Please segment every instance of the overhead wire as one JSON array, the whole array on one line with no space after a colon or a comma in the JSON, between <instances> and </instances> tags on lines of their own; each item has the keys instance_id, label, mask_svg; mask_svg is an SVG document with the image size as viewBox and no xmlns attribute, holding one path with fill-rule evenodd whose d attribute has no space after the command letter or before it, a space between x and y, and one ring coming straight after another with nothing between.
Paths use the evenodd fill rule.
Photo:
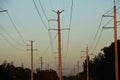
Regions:
<instances>
[{"instance_id":1,"label":"overhead wire","mask_svg":"<svg viewBox=\"0 0 120 80\"><path fill-rule=\"evenodd\" d=\"M0 24L0 26L3 30L9 37L9 38L15 42L16 43L22 46L24 45L20 43L11 36L4 27Z\"/></svg>"},{"instance_id":2,"label":"overhead wire","mask_svg":"<svg viewBox=\"0 0 120 80\"><path fill-rule=\"evenodd\" d=\"M113 19L112 18L102 27L107 27L107 26Z\"/></svg>"},{"instance_id":3,"label":"overhead wire","mask_svg":"<svg viewBox=\"0 0 120 80\"><path fill-rule=\"evenodd\" d=\"M47 30L48 30L47 26L44 21L42 17L36 4L34 0L33 1L34 5L39 16L43 24Z\"/></svg>"},{"instance_id":4,"label":"overhead wire","mask_svg":"<svg viewBox=\"0 0 120 80\"><path fill-rule=\"evenodd\" d=\"M93 45L94 44L98 34L101 26L102 25L102 21L103 19L106 15L106 14L109 15L114 12L112 11L113 9L113 8L109 10L103 14L101 19L100 22L100 23L97 30L92 42L89 49L92 49ZM106 23L107 24L103 26L103 27L107 25L111 20L110 20ZM111 11L113 12L110 12ZM110 14L108 14L108 13L109 13Z\"/></svg>"},{"instance_id":5,"label":"overhead wire","mask_svg":"<svg viewBox=\"0 0 120 80\"><path fill-rule=\"evenodd\" d=\"M50 30L50 23L47 16L45 11L41 2L41 0L39 0L39 3L42 10L47 21L48 21L48 26ZM49 29L48 32L50 41L51 49L52 53L54 53L53 49L52 40L51 34Z\"/></svg>"},{"instance_id":6,"label":"overhead wire","mask_svg":"<svg viewBox=\"0 0 120 80\"><path fill-rule=\"evenodd\" d=\"M99 43L101 36L102 36L103 28L102 29L99 36L94 48L93 47L92 54L93 54Z\"/></svg>"},{"instance_id":7,"label":"overhead wire","mask_svg":"<svg viewBox=\"0 0 120 80\"><path fill-rule=\"evenodd\" d=\"M98 45L99 42L102 35L102 33L104 29L104 27L106 27L112 20L111 18L102 28L102 29L99 35L94 48L93 47L92 54L93 54Z\"/></svg>"},{"instance_id":8,"label":"overhead wire","mask_svg":"<svg viewBox=\"0 0 120 80\"><path fill-rule=\"evenodd\" d=\"M39 3L43 13L45 17L48 22L48 26L50 30L50 23L47 16L45 11L41 2L41 0L39 0ZM52 38L50 31L49 29L48 32L50 41L50 45L52 53L54 53L53 45ZM45 52L42 53L45 54L49 48L48 46L46 50L45 51ZM42 56L43 56L43 55L42 54Z\"/></svg>"},{"instance_id":9,"label":"overhead wire","mask_svg":"<svg viewBox=\"0 0 120 80\"><path fill-rule=\"evenodd\" d=\"M51 45L52 43L53 45L53 43L57 36L57 34L56 34L53 39L52 41L49 45L45 50L42 55L43 57L48 50Z\"/></svg>"},{"instance_id":10,"label":"overhead wire","mask_svg":"<svg viewBox=\"0 0 120 80\"><path fill-rule=\"evenodd\" d=\"M0 33L1 37L12 47L18 50L22 51L24 50L16 47L6 38L5 37L2 33Z\"/></svg>"},{"instance_id":11,"label":"overhead wire","mask_svg":"<svg viewBox=\"0 0 120 80\"><path fill-rule=\"evenodd\" d=\"M103 17L102 15L100 22L100 23L96 32L92 42L89 48L90 49L92 49L94 43L96 39L100 29L102 23Z\"/></svg>"},{"instance_id":12,"label":"overhead wire","mask_svg":"<svg viewBox=\"0 0 120 80\"><path fill-rule=\"evenodd\" d=\"M26 45L26 43L22 36L17 28L17 27L11 17L8 11L7 10L7 14L11 22L17 33L20 38L25 45Z\"/></svg>"},{"instance_id":13,"label":"overhead wire","mask_svg":"<svg viewBox=\"0 0 120 80\"><path fill-rule=\"evenodd\" d=\"M48 20L48 18L45 11L41 2L41 0L39 0L39 3L43 12L45 16L46 20Z\"/></svg>"},{"instance_id":14,"label":"overhead wire","mask_svg":"<svg viewBox=\"0 0 120 80\"><path fill-rule=\"evenodd\" d=\"M64 57L68 57L67 56L69 45L70 35L70 31L72 19L73 7L73 0L71 0L71 7L70 18L69 29L68 34L67 47L66 56Z\"/></svg>"},{"instance_id":15,"label":"overhead wire","mask_svg":"<svg viewBox=\"0 0 120 80\"><path fill-rule=\"evenodd\" d=\"M48 30L47 26L43 20L37 7L37 5L36 5L34 0L33 0L34 2L34 4L40 17L41 18L44 25L48 31L50 42L50 46L46 47L48 48L43 52L42 56L45 55L45 54L49 48L50 47L51 47L51 50L53 54L54 52L53 45L52 38L51 34L49 28L50 30L50 24L47 16L42 4L40 0L39 1L40 6L47 21L48 21L48 25L49 29ZM57 35L56 36L57 38Z\"/></svg>"},{"instance_id":16,"label":"overhead wire","mask_svg":"<svg viewBox=\"0 0 120 80\"><path fill-rule=\"evenodd\" d=\"M70 18L69 29L68 34L67 45L67 49L65 57L65 63L66 65L66 60L68 53L69 46L70 38L70 30L72 21L73 9L73 0L71 0L71 7L70 14Z\"/></svg>"}]
</instances>

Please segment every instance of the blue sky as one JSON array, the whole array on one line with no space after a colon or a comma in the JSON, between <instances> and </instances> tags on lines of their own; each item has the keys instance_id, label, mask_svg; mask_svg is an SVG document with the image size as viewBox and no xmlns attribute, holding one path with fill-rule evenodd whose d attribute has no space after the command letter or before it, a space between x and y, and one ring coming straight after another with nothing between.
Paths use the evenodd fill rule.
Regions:
<instances>
[{"instance_id":1,"label":"blue sky","mask_svg":"<svg viewBox=\"0 0 120 80\"><path fill-rule=\"evenodd\" d=\"M62 42L62 46L63 66L63 74L69 73L72 69L74 64L77 64L77 60L80 60L81 66L82 68L82 61L85 59L80 59L81 56L85 56L85 53L81 53L81 51L85 50L86 46L86 45L90 46L97 30L102 16L104 13L113 8L113 0L73 0L73 10L70 34L69 48L68 49L67 58L64 58L65 54L66 56L67 47L68 31L61 31L62 37L61 36ZM53 38L57 35L57 31L51 31L50 30L53 43L53 54L50 47L45 53L45 51L50 43L49 35L48 31L43 24L37 13L36 9L33 3L33 0L10 0L12 1L6 0L1 0L0 3L0 9L4 9L8 11L16 26L23 38L27 44L30 44L29 40L35 40L34 44L34 48L38 50L34 52L34 67L38 67L40 66L39 61L39 57L43 55L44 67L45 68L46 68L46 64L50 64L51 68L53 68L57 70L57 49L57 36L53 42ZM0 54L1 52L0 59L0 63L1 63L5 60L10 61L8 62L14 61L15 66L16 65L21 65L22 61L25 66L26 67L30 67L30 52L26 50L31 47L27 47L24 45L20 45L11 40L4 30L1 27L0 31L6 38L12 44L16 47L24 50L22 51L12 47L1 37L0 38L1 39L0 46ZM71 0L41 0L43 7L48 18L49 19L57 19L57 14L51 11L53 10L57 11L58 10L64 10L64 11L61 15L61 28L68 28L69 26L70 20ZM20 43L23 44L23 43L12 24L11 23L7 14L8 13L0 13L0 23L11 36ZM101 37L100 41L94 53L95 54L99 53L101 48L105 46L109 46L113 40L113 30L104 30ZM35 0L36 4L45 23L48 25L48 22L45 17L40 6L39 1L40 0ZM50 24L51 29L56 28L57 28L57 22L53 21ZM111 18L104 18L102 25L100 29L101 29L104 24ZM117 7L119 7L120 1L120 0L116 0ZM118 39L119 37L119 28L118 26ZM112 26L113 21L108 25ZM120 10L118 10L119 14ZM91 53L91 52L92 51L88 52ZM119 16L118 19L119 21Z\"/></svg>"}]
</instances>

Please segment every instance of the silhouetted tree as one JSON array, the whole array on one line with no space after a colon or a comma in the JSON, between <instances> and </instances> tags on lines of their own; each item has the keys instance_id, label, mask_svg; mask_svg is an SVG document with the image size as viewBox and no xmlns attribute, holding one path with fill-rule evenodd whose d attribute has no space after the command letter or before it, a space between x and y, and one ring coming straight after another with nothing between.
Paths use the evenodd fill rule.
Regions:
<instances>
[{"instance_id":1,"label":"silhouetted tree","mask_svg":"<svg viewBox=\"0 0 120 80\"><path fill-rule=\"evenodd\" d=\"M93 80L115 80L115 58L114 54L115 56L114 47L114 43L112 43L109 47L105 47L102 49L103 53L99 53L98 55L93 58L93 60L89 60L89 75L92 79ZM119 44L120 46L120 40L118 40L118 48L119 60L120 62L120 49L119 51L120 48ZM84 74L86 74L86 63L84 63ZM120 63L119 61L119 65L120 67ZM119 71L120 73L120 68Z\"/></svg>"}]
</instances>

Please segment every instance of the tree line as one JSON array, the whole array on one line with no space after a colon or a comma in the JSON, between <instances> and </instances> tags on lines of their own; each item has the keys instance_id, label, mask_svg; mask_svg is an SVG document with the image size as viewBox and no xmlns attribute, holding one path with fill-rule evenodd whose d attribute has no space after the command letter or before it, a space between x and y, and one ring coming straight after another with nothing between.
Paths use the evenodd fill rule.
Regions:
<instances>
[{"instance_id":1,"label":"tree line","mask_svg":"<svg viewBox=\"0 0 120 80\"><path fill-rule=\"evenodd\" d=\"M114 45L116 44L112 43L111 44L111 45L107 47L103 47L105 48L101 49L101 52L92 59L89 58L89 80L115 80L115 58L114 54L115 56ZM4 63L0 65L0 80L30 80L31 76L31 70L27 68L24 68L23 65L20 67L15 67L13 64L13 62L9 63L8 63L5 61ZM36 69L36 71L34 73L34 80L59 80L59 78L56 72L57 71L51 70L53 69L49 70L44 70ZM65 77L67 76L63 76L63 80L86 80L86 59L83 63L83 70L84 68L83 72L78 73L76 76L71 76ZM120 40L118 40L118 49L119 65L120 67ZM120 73L120 68L119 71Z\"/></svg>"},{"instance_id":2,"label":"tree line","mask_svg":"<svg viewBox=\"0 0 120 80\"><path fill-rule=\"evenodd\" d=\"M9 63L8 63L5 61L4 63L0 65L0 80L30 80L31 78L31 70L27 68L22 67L24 66L19 67L15 67L13 64L13 62ZM44 70L36 69L36 71L34 73L34 80L58 80L59 79L57 75L56 71L52 70L53 69L48 70Z\"/></svg>"},{"instance_id":3,"label":"tree line","mask_svg":"<svg viewBox=\"0 0 120 80\"><path fill-rule=\"evenodd\" d=\"M103 47L105 48L101 49L101 52L92 59L89 58L89 80L115 80L115 52L114 45L116 44L112 43L111 44L109 47ZM84 69L85 70L81 73L78 74L82 76L80 77L82 80L86 80L86 61L85 59L83 67ZM118 40L118 55L119 61L118 59L119 65L120 67L120 40ZM119 71L120 73L120 68Z\"/></svg>"}]
</instances>

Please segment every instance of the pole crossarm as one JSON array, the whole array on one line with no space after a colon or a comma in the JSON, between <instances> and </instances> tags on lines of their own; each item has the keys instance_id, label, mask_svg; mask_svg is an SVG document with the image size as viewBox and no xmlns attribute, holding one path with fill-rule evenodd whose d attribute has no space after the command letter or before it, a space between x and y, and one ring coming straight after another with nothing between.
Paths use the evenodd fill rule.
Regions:
<instances>
[{"instance_id":1,"label":"pole crossarm","mask_svg":"<svg viewBox=\"0 0 120 80\"><path fill-rule=\"evenodd\" d=\"M59 29L62 30L70 30L70 28L62 28L64 29ZM59 30L57 29L47 29L50 30Z\"/></svg>"},{"instance_id":2,"label":"pole crossarm","mask_svg":"<svg viewBox=\"0 0 120 80\"><path fill-rule=\"evenodd\" d=\"M0 12L7 12L7 10L0 10Z\"/></svg>"},{"instance_id":3,"label":"pole crossarm","mask_svg":"<svg viewBox=\"0 0 120 80\"><path fill-rule=\"evenodd\" d=\"M103 29L113 29L115 27L103 27Z\"/></svg>"},{"instance_id":4,"label":"pole crossarm","mask_svg":"<svg viewBox=\"0 0 120 80\"><path fill-rule=\"evenodd\" d=\"M58 21L55 19L49 19L48 22L51 21Z\"/></svg>"},{"instance_id":5,"label":"pole crossarm","mask_svg":"<svg viewBox=\"0 0 120 80\"><path fill-rule=\"evenodd\" d=\"M103 15L103 17L115 17L113 16L107 15Z\"/></svg>"}]
</instances>

